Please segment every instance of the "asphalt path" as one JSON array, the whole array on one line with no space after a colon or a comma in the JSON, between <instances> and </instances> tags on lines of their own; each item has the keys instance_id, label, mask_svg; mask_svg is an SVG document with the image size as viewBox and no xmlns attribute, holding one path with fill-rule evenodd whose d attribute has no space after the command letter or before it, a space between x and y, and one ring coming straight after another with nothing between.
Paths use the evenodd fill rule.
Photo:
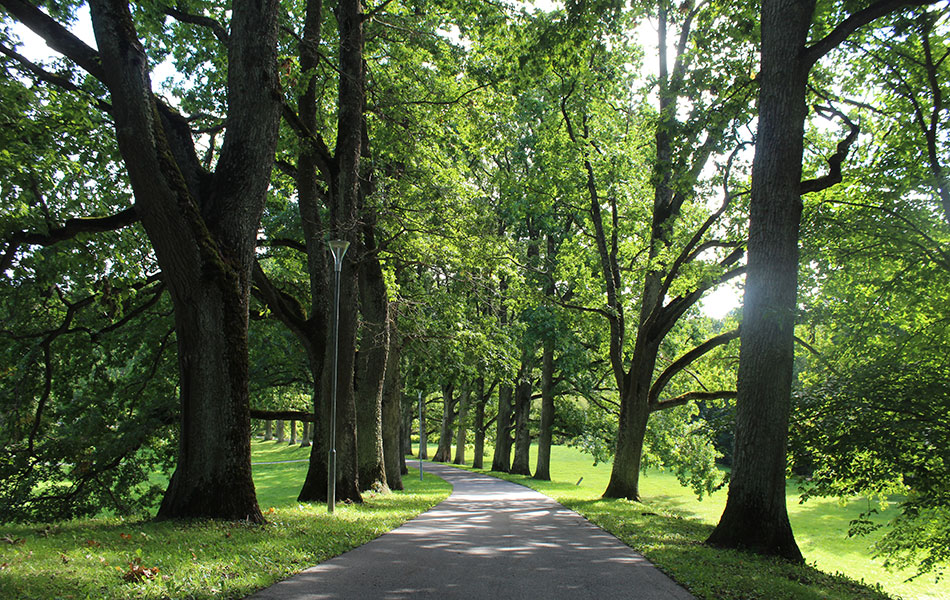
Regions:
<instances>
[{"instance_id":1,"label":"asphalt path","mask_svg":"<svg viewBox=\"0 0 950 600\"><path fill-rule=\"evenodd\" d=\"M606 532L546 496L518 484L440 464L426 463L424 468L453 484L453 492L447 500L402 526L362 546L306 570L248 597L254 600L282 600L463 599L469 600L596 599L684 600L694 598L636 552Z\"/></svg>"}]
</instances>

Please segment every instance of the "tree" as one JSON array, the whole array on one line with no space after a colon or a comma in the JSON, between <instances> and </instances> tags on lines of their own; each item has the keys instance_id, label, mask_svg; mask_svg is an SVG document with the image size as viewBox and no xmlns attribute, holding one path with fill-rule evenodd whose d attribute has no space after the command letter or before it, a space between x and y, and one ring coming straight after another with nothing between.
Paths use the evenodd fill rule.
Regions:
<instances>
[{"instance_id":1,"label":"tree","mask_svg":"<svg viewBox=\"0 0 950 600\"><path fill-rule=\"evenodd\" d=\"M747 276L745 289L739 369L734 464L725 511L707 543L718 546L747 548L760 553L778 555L794 561L803 560L789 524L785 502L786 450L794 355L793 348L797 282L799 230L803 193L821 190L840 181L841 152L832 159L833 170L825 177L802 182L804 124L808 113L805 101L809 76L817 61L848 38L855 30L884 15L919 2L880 1L842 18L831 27L825 26L826 35L810 43L808 38L816 22L815 2L764 1L761 10L761 61L756 148L753 164ZM848 143L838 150L847 151Z\"/></svg>"},{"instance_id":2,"label":"tree","mask_svg":"<svg viewBox=\"0 0 950 600\"><path fill-rule=\"evenodd\" d=\"M145 49L139 38L128 4L89 3L99 51L89 48L50 17L31 4L12 0L2 3L9 13L108 89L112 104L99 104L108 111L116 127L116 139L135 199L135 209L154 249L174 307L178 347L181 407L181 427L178 465L163 499L158 517L204 516L262 521L251 478L249 437L247 339L249 283L257 230L274 156L278 113L276 63L277 3L234 3L231 14L232 34L226 37L228 72L226 134L213 172L208 172L198 159L187 120L152 95Z\"/></svg>"},{"instance_id":3,"label":"tree","mask_svg":"<svg viewBox=\"0 0 950 600\"><path fill-rule=\"evenodd\" d=\"M834 64L849 63L836 104L848 107L850 120L861 122L863 137L855 143L842 184L824 192L807 205L803 214L799 301L802 308L797 336L807 339L811 351L798 358L800 385L792 389L793 418L790 430L790 458L795 471L809 474L801 484L804 500L814 496L868 496L872 501L852 523L849 535L884 529L873 550L889 566L916 567L919 576L930 571L938 578L947 560L945 539L950 522L946 481L941 475L950 460L939 441L949 439L946 347L950 344L946 327L950 236L945 212L941 157L946 156L944 137L950 115L938 108L947 93L947 40L936 25L946 14L934 8L890 16L886 26L855 33L842 48ZM885 499L898 505L898 514L883 525L869 519Z\"/></svg>"}]
</instances>

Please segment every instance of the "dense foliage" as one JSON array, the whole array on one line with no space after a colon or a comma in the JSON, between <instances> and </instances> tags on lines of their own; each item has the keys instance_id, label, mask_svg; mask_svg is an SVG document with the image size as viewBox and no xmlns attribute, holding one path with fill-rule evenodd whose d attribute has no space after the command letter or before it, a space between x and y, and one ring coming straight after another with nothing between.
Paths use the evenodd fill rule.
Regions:
<instances>
[{"instance_id":1,"label":"dense foliage","mask_svg":"<svg viewBox=\"0 0 950 600\"><path fill-rule=\"evenodd\" d=\"M367 8L361 52L365 95L353 107L342 71L345 29L339 7L315 2L283 2L278 50L283 121L257 239L248 338L250 407L321 415L326 397L330 268L323 242L329 236L351 236L352 369L342 379L357 396L378 383L377 397L401 399L402 438L407 437L418 392L424 394L429 439L496 450L495 468L545 475L548 464L527 465L530 441L576 444L598 461L614 461L622 484L612 495L634 498L640 468L667 468L701 497L725 484L721 464L731 464L740 310L710 317L702 298L744 275L759 36L756 13L725 3L570 2L547 11L507 3L394 1ZM950 529L949 314L950 185L947 181L950 62L946 1L864 27L816 66L810 81L804 171L814 182L839 167L838 181L805 197L797 327L796 388L790 455L806 495L865 496L902 505L876 550L896 564L937 572L947 564ZM0 22L0 405L0 511L3 519L24 521L152 511L160 493L149 476L173 469L182 418L173 303L148 236L136 221L134 193L117 146L111 102L102 83L66 58L28 58L11 0ZM227 113L227 6L219 2L133 5L131 14L151 64L156 98L178 112L209 173L221 157ZM358 194L342 216L342 138L355 135L360 148L349 156ZM88 21L80 2L45 2L41 7L62 24ZM822 34L848 7L822 2L813 27ZM370 374L369 352L382 346L396 359ZM382 330L374 323L373 301L387 307ZM636 438L626 411L640 414Z\"/></svg>"}]
</instances>

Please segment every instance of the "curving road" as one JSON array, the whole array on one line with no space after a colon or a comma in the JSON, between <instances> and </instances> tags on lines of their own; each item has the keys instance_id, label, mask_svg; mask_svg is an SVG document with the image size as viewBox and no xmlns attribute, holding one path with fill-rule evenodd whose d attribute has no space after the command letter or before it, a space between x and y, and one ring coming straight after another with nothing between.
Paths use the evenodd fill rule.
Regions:
<instances>
[{"instance_id":1,"label":"curving road","mask_svg":"<svg viewBox=\"0 0 950 600\"><path fill-rule=\"evenodd\" d=\"M447 500L399 528L349 552L329 560L250 596L254 600L315 600L332 599L361 600L431 599L500 600L618 599L669 600L694 598L641 556L615 538L544 495L520 485L441 464L425 464L426 470L451 482L454 491Z\"/></svg>"}]
</instances>

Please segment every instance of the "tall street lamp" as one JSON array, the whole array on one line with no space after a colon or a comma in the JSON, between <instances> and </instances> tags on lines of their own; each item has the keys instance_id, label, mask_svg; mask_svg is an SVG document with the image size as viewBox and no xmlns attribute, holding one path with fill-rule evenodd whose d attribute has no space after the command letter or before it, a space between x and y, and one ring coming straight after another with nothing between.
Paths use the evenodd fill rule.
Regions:
<instances>
[{"instance_id":1,"label":"tall street lamp","mask_svg":"<svg viewBox=\"0 0 950 600\"><path fill-rule=\"evenodd\" d=\"M328 244L334 259L335 289L333 330L333 338L334 350L332 375L330 428L328 462L328 492L327 505L328 513L333 513L335 506L336 480L336 420L337 400L338 342L339 328L340 276L343 258L349 245L349 241L341 240L329 240Z\"/></svg>"}]
</instances>

